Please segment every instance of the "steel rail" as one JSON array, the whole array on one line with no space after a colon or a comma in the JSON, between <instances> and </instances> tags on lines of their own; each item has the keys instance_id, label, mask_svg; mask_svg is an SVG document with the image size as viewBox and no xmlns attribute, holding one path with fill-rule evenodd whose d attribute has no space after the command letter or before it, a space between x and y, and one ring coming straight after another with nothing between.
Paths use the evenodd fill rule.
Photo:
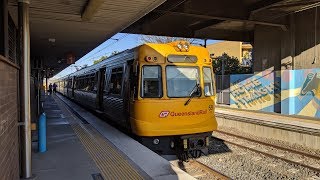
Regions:
<instances>
[{"instance_id":1,"label":"steel rail","mask_svg":"<svg viewBox=\"0 0 320 180\"><path fill-rule=\"evenodd\" d=\"M312 170L316 172L320 173L320 168L315 167L298 162L281 157L262 151L249 147L248 147L244 145L237 144L237 143L226 140L225 139L217 138L218 139L219 139L223 141L228 144L234 145L244 149L247 149L251 151L265 155L265 156L277 159L279 159L291 164L295 164Z\"/></svg>"},{"instance_id":2,"label":"steel rail","mask_svg":"<svg viewBox=\"0 0 320 180\"><path fill-rule=\"evenodd\" d=\"M223 180L230 180L233 179L229 177L218 171L213 169L202 163L196 160L190 160L190 165L195 166L207 172L218 179Z\"/></svg>"},{"instance_id":3,"label":"steel rail","mask_svg":"<svg viewBox=\"0 0 320 180\"><path fill-rule=\"evenodd\" d=\"M273 147L279 149L293 153L301 155L307 157L315 159L320 159L320 156L315 155L311 154L296 150L292 149L290 149L276 145L253 139L238 135L230 133L223 131L216 130L216 132L223 134L230 135L228 136L233 136L238 138L243 139L257 143L267 146Z\"/></svg>"}]
</instances>

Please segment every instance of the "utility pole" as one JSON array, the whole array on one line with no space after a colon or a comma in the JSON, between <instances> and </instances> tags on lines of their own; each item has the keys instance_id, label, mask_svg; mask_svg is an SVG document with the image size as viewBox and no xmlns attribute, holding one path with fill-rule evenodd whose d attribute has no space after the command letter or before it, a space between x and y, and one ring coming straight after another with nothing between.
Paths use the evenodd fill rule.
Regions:
<instances>
[{"instance_id":1,"label":"utility pole","mask_svg":"<svg viewBox=\"0 0 320 180\"><path fill-rule=\"evenodd\" d=\"M224 87L223 89L224 82L224 78L225 68L225 61L224 63L225 60L222 56L221 61L221 82L220 80L221 84L220 89L221 87L220 92L221 101L223 104L223 99L224 101L223 96L223 91Z\"/></svg>"}]
</instances>

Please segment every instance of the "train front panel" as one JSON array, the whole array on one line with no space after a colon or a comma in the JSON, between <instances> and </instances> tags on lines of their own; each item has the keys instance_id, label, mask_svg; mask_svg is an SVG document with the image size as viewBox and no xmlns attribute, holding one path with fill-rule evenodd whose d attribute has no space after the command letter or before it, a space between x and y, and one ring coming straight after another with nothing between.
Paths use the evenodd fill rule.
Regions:
<instances>
[{"instance_id":1,"label":"train front panel","mask_svg":"<svg viewBox=\"0 0 320 180\"><path fill-rule=\"evenodd\" d=\"M133 93L130 104L130 120L133 133L141 137L153 140L157 143L158 138L162 138L167 137L167 141L172 144L172 139L177 137L181 139L183 144L185 136L187 139L187 146L194 137L200 137L195 141L201 140L207 143L212 131L217 130L217 123L214 115L215 99L214 74L212 68L212 62L206 49L198 46L191 46L186 42L175 42L168 44L147 44L140 47L138 51L138 60L135 64L136 74L138 82L133 89Z\"/></svg>"}]
</instances>

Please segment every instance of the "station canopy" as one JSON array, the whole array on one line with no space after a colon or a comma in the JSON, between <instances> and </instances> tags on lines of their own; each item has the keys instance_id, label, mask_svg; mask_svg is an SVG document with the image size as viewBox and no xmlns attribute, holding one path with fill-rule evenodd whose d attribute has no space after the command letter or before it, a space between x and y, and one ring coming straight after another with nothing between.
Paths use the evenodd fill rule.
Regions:
<instances>
[{"instance_id":1,"label":"station canopy","mask_svg":"<svg viewBox=\"0 0 320 180\"><path fill-rule=\"evenodd\" d=\"M80 58L100 44L117 33L121 32L139 34L159 35L196 38L229 40L246 41L253 41L253 30L256 25L265 25L277 27L283 30L287 29L289 22L287 19L281 17L319 5L320 0L129 0L30 0L31 58L43 59L44 66L52 69L51 77L63 69L68 66L66 59L70 54L75 56L76 60ZM17 0L9 0L9 11L15 25L18 25Z\"/></svg>"},{"instance_id":2,"label":"station canopy","mask_svg":"<svg viewBox=\"0 0 320 180\"><path fill-rule=\"evenodd\" d=\"M165 1L166 0L77 0L30 0L30 7L29 11L30 18L31 58L39 58L44 59L44 66L49 67L53 71L52 76L58 73L68 65L66 59L70 54L75 56L75 59L79 59L98 45L135 22ZM16 26L18 25L18 0L8 0L9 6L9 12Z\"/></svg>"},{"instance_id":3,"label":"station canopy","mask_svg":"<svg viewBox=\"0 0 320 180\"><path fill-rule=\"evenodd\" d=\"M253 40L253 30L256 25L264 25L277 27L283 30L287 29L289 22L289 18L280 18L291 14L306 10L320 5L320 0L167 0L167 1L133 24L124 30L123 32L142 34L148 34L170 36L186 37L212 39L229 40L245 41L249 42Z\"/></svg>"}]
</instances>

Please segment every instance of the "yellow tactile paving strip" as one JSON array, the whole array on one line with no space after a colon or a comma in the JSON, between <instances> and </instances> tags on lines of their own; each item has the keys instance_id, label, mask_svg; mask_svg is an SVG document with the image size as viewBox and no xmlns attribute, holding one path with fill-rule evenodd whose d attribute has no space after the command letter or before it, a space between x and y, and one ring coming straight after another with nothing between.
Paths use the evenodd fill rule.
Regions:
<instances>
[{"instance_id":1,"label":"yellow tactile paving strip","mask_svg":"<svg viewBox=\"0 0 320 180\"><path fill-rule=\"evenodd\" d=\"M144 179L138 172L117 149L115 149L113 145L109 142L94 128L89 124L82 124L73 114L67 107L66 105L56 98L54 98L58 105L63 107L71 117L74 118L70 122L71 127L91 157L94 161L101 172L102 176L106 179L118 179L116 180L130 179L137 180Z\"/></svg>"},{"instance_id":2,"label":"yellow tactile paving strip","mask_svg":"<svg viewBox=\"0 0 320 180\"><path fill-rule=\"evenodd\" d=\"M73 124L72 127L74 131L88 152L96 163L102 174L105 179L133 179L138 180L143 178L124 158L124 157L108 143L103 139L102 139L101 135L96 132L90 125L83 125L85 126L89 126L85 128L85 129L78 124Z\"/></svg>"}]
</instances>

